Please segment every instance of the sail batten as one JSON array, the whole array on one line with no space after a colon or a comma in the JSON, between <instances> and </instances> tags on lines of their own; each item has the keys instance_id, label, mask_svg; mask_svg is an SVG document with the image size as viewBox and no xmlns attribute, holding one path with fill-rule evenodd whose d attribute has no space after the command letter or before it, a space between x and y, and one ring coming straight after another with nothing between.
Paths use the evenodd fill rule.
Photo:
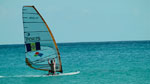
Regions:
<instances>
[{"instance_id":1,"label":"sail batten","mask_svg":"<svg viewBox=\"0 0 150 84\"><path fill-rule=\"evenodd\" d=\"M27 31L23 33L28 33L31 32L29 33L40 32L49 32L47 31Z\"/></svg>"},{"instance_id":2,"label":"sail batten","mask_svg":"<svg viewBox=\"0 0 150 84\"><path fill-rule=\"evenodd\" d=\"M38 13L33 13L23 12L23 14L36 14Z\"/></svg>"},{"instance_id":3,"label":"sail batten","mask_svg":"<svg viewBox=\"0 0 150 84\"><path fill-rule=\"evenodd\" d=\"M45 23L43 22L22 22L25 23Z\"/></svg>"},{"instance_id":4,"label":"sail batten","mask_svg":"<svg viewBox=\"0 0 150 84\"><path fill-rule=\"evenodd\" d=\"M60 56L57 45L51 31L50 30L48 26L43 18L40 14L36 9L34 6L24 6L23 9L23 13L22 11L23 17L24 31L25 47L26 57L26 61L27 65L31 67L32 68L39 70L43 70L46 71L51 70L50 66L46 66L44 65L48 65L48 60L55 59L56 65L56 71L58 72L62 72L62 66Z\"/></svg>"}]
</instances>

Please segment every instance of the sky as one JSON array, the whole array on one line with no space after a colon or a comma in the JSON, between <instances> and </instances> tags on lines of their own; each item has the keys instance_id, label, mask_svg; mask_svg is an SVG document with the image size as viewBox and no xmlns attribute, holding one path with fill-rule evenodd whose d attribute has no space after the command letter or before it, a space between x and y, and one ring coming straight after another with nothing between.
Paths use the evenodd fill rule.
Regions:
<instances>
[{"instance_id":1,"label":"sky","mask_svg":"<svg viewBox=\"0 0 150 84\"><path fill-rule=\"evenodd\" d=\"M24 42L24 38L22 16L22 7L25 5L34 5L40 13L47 23L54 36L57 43L79 42L93 42L114 41L121 41L146 40L150 40L150 0L0 0L0 44L23 44Z\"/></svg>"}]
</instances>

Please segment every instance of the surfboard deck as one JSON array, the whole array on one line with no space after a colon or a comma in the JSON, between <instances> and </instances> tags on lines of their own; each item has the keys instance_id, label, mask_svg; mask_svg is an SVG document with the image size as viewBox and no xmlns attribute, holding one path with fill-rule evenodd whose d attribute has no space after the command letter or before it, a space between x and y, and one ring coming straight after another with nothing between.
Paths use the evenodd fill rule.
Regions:
<instances>
[{"instance_id":1,"label":"surfboard deck","mask_svg":"<svg viewBox=\"0 0 150 84\"><path fill-rule=\"evenodd\" d=\"M64 76L71 75L75 75L80 73L80 71L76 71L78 72L72 72L66 73L62 73L54 75L21 75L9 76L0 76L0 78L4 78L13 77L44 77L57 76Z\"/></svg>"}]
</instances>

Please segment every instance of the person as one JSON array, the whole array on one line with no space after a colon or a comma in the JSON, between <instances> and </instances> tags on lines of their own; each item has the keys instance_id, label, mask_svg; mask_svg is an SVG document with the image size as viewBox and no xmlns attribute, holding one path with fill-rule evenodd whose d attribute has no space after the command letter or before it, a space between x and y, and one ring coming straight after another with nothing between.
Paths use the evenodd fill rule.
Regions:
<instances>
[{"instance_id":1,"label":"person","mask_svg":"<svg viewBox=\"0 0 150 84\"><path fill-rule=\"evenodd\" d=\"M51 75L55 75L55 59L53 58L50 62L50 59L48 59L48 63L50 66L50 70L48 71L48 75L53 74Z\"/></svg>"},{"instance_id":2,"label":"person","mask_svg":"<svg viewBox=\"0 0 150 84\"><path fill-rule=\"evenodd\" d=\"M56 71L56 66L55 59L53 58L54 70L54 75Z\"/></svg>"}]
</instances>

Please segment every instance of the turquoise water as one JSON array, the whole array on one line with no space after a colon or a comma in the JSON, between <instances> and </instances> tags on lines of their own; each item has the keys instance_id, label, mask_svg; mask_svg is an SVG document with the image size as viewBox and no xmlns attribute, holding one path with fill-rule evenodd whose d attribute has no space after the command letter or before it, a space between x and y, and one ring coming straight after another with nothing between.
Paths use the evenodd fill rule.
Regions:
<instances>
[{"instance_id":1,"label":"turquoise water","mask_svg":"<svg viewBox=\"0 0 150 84\"><path fill-rule=\"evenodd\" d=\"M25 58L24 45L1 45L0 48L0 74L1 76L5 76L7 77L2 78L0 78L0 84L149 84L150 82L150 41L135 41L131 42L108 42L78 43L62 43L58 44L59 49L61 56L62 61L63 69L65 73L71 72L80 71L80 74L68 76L46 77L9 77L6 76L24 75L38 75L47 74L47 72L35 70L28 67L25 63Z\"/></svg>"}]
</instances>

